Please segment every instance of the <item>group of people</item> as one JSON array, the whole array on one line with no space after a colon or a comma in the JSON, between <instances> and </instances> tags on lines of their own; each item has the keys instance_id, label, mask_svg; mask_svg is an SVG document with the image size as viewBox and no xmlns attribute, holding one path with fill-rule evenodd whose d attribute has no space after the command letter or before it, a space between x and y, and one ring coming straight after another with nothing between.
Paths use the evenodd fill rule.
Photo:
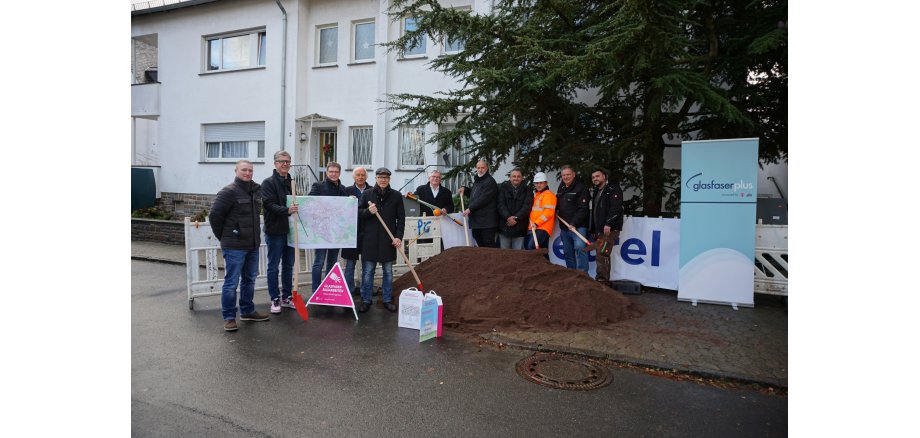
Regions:
<instances>
[{"instance_id":1,"label":"group of people","mask_svg":"<svg viewBox=\"0 0 920 438\"><path fill-rule=\"evenodd\" d=\"M533 191L524 183L521 169L511 170L508 180L499 185L490 174L488 163L479 160L471 187L459 187L460 196L469 195L469 205L463 210L478 246L514 249L546 248L557 216L570 226L560 226L566 267L589 271L586 245L575 233L612 243L618 236L623 224L622 191L616 183L609 182L606 170L598 168L591 174L593 186L590 190L577 178L571 165L562 167L562 182L554 195L543 172L535 174ZM255 280L258 274L258 254L261 243L259 214L262 210L268 260L267 272L271 314L280 313L282 308L292 308L294 248L288 245L288 217L298 213L298 205L287 206L287 196L292 195L291 156L286 150L274 153L274 172L260 184L253 182L253 164L246 159L236 162L234 181L219 191L209 215L212 231L219 240L225 261L225 274L221 303L225 331L237 331L236 315L239 311L240 320L267 321L270 315L255 310L253 301ZM402 194L390 187L391 172L385 167L376 169L374 186L367 183L368 173L362 166L353 170L354 185L347 187L340 182L341 166L335 162L328 162L325 179L312 185L309 196L351 196L359 199L357 248L341 250L341 257L346 261L344 276L350 291L355 292L354 278L357 262L361 260L360 312L367 312L371 307L376 266L380 264L383 272L382 305L390 312L396 312L392 291L393 264L401 247L405 223L405 213ZM415 196L448 214L454 212L452 192L441 184L442 173L434 169L429 175L429 182L416 188ZM339 249L315 249L312 270L312 286L314 291L339 259ZM598 250L596 279L609 284L610 258ZM431 215L433 211L422 203L421 213ZM239 290L239 307L237 303L237 286Z\"/></svg>"}]
</instances>

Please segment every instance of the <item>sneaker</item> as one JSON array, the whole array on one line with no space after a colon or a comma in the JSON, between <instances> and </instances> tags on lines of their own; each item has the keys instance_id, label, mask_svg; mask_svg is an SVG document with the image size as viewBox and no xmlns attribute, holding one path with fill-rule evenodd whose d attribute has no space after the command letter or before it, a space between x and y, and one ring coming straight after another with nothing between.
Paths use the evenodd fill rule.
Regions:
<instances>
[{"instance_id":1,"label":"sneaker","mask_svg":"<svg viewBox=\"0 0 920 438\"><path fill-rule=\"evenodd\" d=\"M224 330L227 331L234 331L238 330L238 326L236 320L225 320L224 325Z\"/></svg>"},{"instance_id":2,"label":"sneaker","mask_svg":"<svg viewBox=\"0 0 920 438\"><path fill-rule=\"evenodd\" d=\"M275 299L271 300L270 313L274 314L278 314L281 313L281 300L279 299Z\"/></svg>"},{"instance_id":3,"label":"sneaker","mask_svg":"<svg viewBox=\"0 0 920 438\"><path fill-rule=\"evenodd\" d=\"M240 319L247 321L265 321L269 320L269 315L265 313L255 312L250 313L241 315Z\"/></svg>"},{"instance_id":4,"label":"sneaker","mask_svg":"<svg viewBox=\"0 0 920 438\"><path fill-rule=\"evenodd\" d=\"M281 300L281 307L295 309L296 307L293 302L291 297L288 297Z\"/></svg>"}]
</instances>

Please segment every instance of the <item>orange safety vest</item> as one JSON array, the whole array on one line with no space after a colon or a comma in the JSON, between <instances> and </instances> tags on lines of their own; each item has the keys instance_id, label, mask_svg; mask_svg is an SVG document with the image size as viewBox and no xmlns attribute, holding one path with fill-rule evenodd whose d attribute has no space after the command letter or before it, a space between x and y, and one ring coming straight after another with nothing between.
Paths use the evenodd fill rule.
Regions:
<instances>
[{"instance_id":1,"label":"orange safety vest","mask_svg":"<svg viewBox=\"0 0 920 438\"><path fill-rule=\"evenodd\" d=\"M551 236L553 232L554 220L555 220L557 199L555 195L548 188L540 192L535 192L534 196L534 200L530 214L530 221L536 224L538 229L544 230Z\"/></svg>"}]
</instances>

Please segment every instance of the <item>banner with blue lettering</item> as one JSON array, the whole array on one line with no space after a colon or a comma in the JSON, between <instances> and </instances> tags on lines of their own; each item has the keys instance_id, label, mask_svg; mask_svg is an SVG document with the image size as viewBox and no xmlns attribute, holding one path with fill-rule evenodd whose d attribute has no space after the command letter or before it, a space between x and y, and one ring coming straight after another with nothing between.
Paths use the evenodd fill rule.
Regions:
<instances>
[{"instance_id":1,"label":"banner with blue lettering","mask_svg":"<svg viewBox=\"0 0 920 438\"><path fill-rule=\"evenodd\" d=\"M627 216L624 220L623 229L611 253L611 272L609 278L616 280L632 280L647 286L674 290L678 289L678 259L680 244L680 221L676 219L636 217ZM563 248L557 225L550 240L550 261L565 267ZM589 274L596 278L596 261L595 252L589 252Z\"/></svg>"},{"instance_id":2,"label":"banner with blue lettering","mask_svg":"<svg viewBox=\"0 0 920 438\"><path fill-rule=\"evenodd\" d=\"M755 242L758 165L758 138L682 142L681 180L680 259L678 300L749 306L753 308L754 274L754 246Z\"/></svg>"}]
</instances>

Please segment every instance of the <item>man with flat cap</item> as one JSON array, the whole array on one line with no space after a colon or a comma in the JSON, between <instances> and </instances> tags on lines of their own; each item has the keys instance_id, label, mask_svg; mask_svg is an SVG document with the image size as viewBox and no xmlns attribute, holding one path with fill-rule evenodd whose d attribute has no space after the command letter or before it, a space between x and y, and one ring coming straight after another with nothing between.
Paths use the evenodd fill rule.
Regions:
<instances>
[{"instance_id":1,"label":"man with flat cap","mask_svg":"<svg viewBox=\"0 0 920 438\"><path fill-rule=\"evenodd\" d=\"M359 219L363 227L363 235L360 241L362 265L361 303L358 308L358 312L366 312L370 309L372 301L373 280L377 263L381 264L383 272L382 289L382 301L385 308L392 313L398 309L393 302L392 287L393 273L392 269L396 256L396 251L402 251L402 238L405 226L405 212L401 193L389 186L391 173L389 169L382 167L376 170L375 179L376 183L373 188L363 193L359 206ZM392 239L377 217L378 213L387 228L394 234Z\"/></svg>"}]
</instances>

